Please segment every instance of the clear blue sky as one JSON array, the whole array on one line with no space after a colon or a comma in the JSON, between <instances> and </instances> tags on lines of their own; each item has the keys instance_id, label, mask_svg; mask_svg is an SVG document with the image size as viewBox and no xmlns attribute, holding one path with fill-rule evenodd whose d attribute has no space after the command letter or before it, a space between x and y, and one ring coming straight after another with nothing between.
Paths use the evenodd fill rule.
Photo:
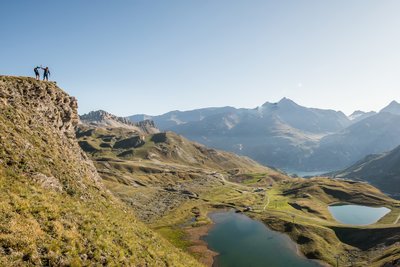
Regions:
<instances>
[{"instance_id":1,"label":"clear blue sky","mask_svg":"<svg viewBox=\"0 0 400 267\"><path fill-rule=\"evenodd\" d=\"M349 113L356 109L369 110L379 109L394 99L400 100L400 0L339 0L331 1L309 0L241 1L233 0L151 0L54 1L6 0L1 3L0 73L11 75L32 75L32 68L37 64L48 65L52 71L52 76L64 90L78 98L81 113L96 109L103 109L122 116L138 113L158 114L177 109L183 110L213 106L257 107L267 101L273 102L283 97L288 97L305 106L337 109Z\"/></svg>"}]
</instances>

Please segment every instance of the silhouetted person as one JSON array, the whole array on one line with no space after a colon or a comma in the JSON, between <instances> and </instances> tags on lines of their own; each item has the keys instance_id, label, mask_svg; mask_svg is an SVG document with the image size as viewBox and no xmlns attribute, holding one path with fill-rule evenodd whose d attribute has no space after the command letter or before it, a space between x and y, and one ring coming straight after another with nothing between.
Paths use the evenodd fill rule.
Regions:
<instances>
[{"instance_id":1,"label":"silhouetted person","mask_svg":"<svg viewBox=\"0 0 400 267\"><path fill-rule=\"evenodd\" d=\"M50 75L50 71L48 67L44 67L46 68L41 68L44 70L43 77L43 81L48 81L48 79Z\"/></svg>"},{"instance_id":2,"label":"silhouetted person","mask_svg":"<svg viewBox=\"0 0 400 267\"><path fill-rule=\"evenodd\" d=\"M35 77L36 75L36 80L39 80L40 79L40 75L39 71L40 67L38 66L37 65L34 69Z\"/></svg>"}]
</instances>

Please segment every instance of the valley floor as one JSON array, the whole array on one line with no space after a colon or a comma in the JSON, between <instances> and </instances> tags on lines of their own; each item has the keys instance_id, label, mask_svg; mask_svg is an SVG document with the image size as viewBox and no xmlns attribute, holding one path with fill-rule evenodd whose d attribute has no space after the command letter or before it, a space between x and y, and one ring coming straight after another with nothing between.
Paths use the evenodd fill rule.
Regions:
<instances>
[{"instance_id":1,"label":"valley floor","mask_svg":"<svg viewBox=\"0 0 400 267\"><path fill-rule=\"evenodd\" d=\"M206 234L212 223L206 214L217 209L234 209L240 211L246 211L246 215L263 222L271 229L286 233L299 244L299 248L306 257L321 260L332 265L336 262L335 256L340 255L340 259L343 264L351 264L350 260L355 260L357 266L379 266L378 259L384 251L389 251L395 248L395 242L400 241L400 203L386 197L373 188L364 184L356 184L334 181L324 178L309 180L297 179L275 183L271 186L262 180L268 173L250 174L240 181L226 173L221 173L193 168L189 168L174 164L163 164L165 179L171 171L185 172L187 176L198 177L179 182L169 187L143 186L124 186L112 181L105 181L109 189L122 199L130 203L139 216L176 246L189 252L201 262L211 267L213 253L199 237ZM359 227L340 224L332 218L327 208L332 202L345 202L369 205L379 205L389 207L392 211L373 225ZM137 169L155 168L158 163L142 162L129 163ZM362 190L363 193L347 199L352 190ZM349 228L355 233L352 237L345 237ZM380 240L371 239L371 235L380 235ZM330 188L330 195L320 188ZM139 175L135 178L143 182Z\"/></svg>"}]
</instances>

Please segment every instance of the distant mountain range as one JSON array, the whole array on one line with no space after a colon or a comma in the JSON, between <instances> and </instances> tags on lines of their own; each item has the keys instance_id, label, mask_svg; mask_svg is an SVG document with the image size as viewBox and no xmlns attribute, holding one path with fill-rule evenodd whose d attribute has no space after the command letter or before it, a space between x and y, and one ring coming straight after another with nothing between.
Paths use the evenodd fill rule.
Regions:
<instances>
[{"instance_id":1,"label":"distant mountain range","mask_svg":"<svg viewBox=\"0 0 400 267\"><path fill-rule=\"evenodd\" d=\"M163 131L173 131L190 139L212 147L229 151L248 156L261 163L286 170L309 171L325 171L342 169L370 154L381 153L392 149L400 144L400 104L394 101L378 113L357 111L348 116L339 111L303 107L289 99L284 98L276 103L266 103L254 109L237 108L229 107L199 109L190 111L173 111L157 116L152 116L141 114L128 117L131 121L150 119Z\"/></svg>"},{"instance_id":2,"label":"distant mountain range","mask_svg":"<svg viewBox=\"0 0 400 267\"><path fill-rule=\"evenodd\" d=\"M319 165L328 170L332 170L346 167L351 164L370 154L381 153L392 149L400 144L400 116L386 112L380 112L377 114L366 118L336 133L325 136L321 139L317 148L315 148L312 156L308 164L315 168Z\"/></svg>"}]
</instances>

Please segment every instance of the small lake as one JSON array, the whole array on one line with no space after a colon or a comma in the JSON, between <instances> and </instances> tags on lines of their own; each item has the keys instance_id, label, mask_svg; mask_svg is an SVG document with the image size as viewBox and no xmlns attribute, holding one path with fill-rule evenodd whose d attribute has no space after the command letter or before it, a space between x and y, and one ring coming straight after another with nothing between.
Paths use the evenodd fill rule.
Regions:
<instances>
[{"instance_id":1,"label":"small lake","mask_svg":"<svg viewBox=\"0 0 400 267\"><path fill-rule=\"evenodd\" d=\"M275 267L287 267L291 266L300 267L311 267L322 266L315 261L309 260L297 254L296 244L286 235L271 230L262 223L251 219L245 215L236 213L232 211L226 212L214 212L208 216L213 220L214 224L213 228L209 231L208 235L203 238L207 243L209 248L219 253L215 259L213 267Z\"/></svg>"},{"instance_id":2,"label":"small lake","mask_svg":"<svg viewBox=\"0 0 400 267\"><path fill-rule=\"evenodd\" d=\"M376 222L385 215L390 212L390 209L383 207L371 207L359 205L348 205L342 204L344 205L332 205L328 207L328 208L332 215L337 221L345 224L358 225L367 225L372 224Z\"/></svg>"},{"instance_id":3,"label":"small lake","mask_svg":"<svg viewBox=\"0 0 400 267\"><path fill-rule=\"evenodd\" d=\"M300 177L312 177L319 176L330 172L328 171L299 171L286 169L282 169L289 175L296 175Z\"/></svg>"}]
</instances>

